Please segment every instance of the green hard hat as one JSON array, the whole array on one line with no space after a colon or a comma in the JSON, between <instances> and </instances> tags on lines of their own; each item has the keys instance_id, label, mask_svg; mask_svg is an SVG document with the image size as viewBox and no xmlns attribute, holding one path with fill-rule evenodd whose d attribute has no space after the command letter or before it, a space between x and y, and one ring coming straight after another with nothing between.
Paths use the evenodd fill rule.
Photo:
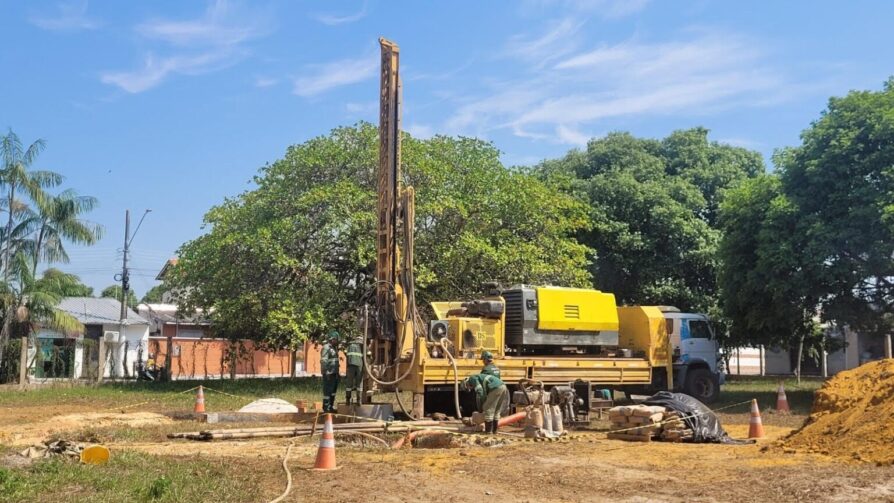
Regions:
<instances>
[{"instance_id":1,"label":"green hard hat","mask_svg":"<svg viewBox=\"0 0 894 503\"><path fill-rule=\"evenodd\" d=\"M329 331L328 336L327 336L329 340L338 340L340 336L338 331L334 330Z\"/></svg>"},{"instance_id":2,"label":"green hard hat","mask_svg":"<svg viewBox=\"0 0 894 503\"><path fill-rule=\"evenodd\" d=\"M493 359L493 354L489 351L482 351L480 359L484 361L494 360Z\"/></svg>"}]
</instances>

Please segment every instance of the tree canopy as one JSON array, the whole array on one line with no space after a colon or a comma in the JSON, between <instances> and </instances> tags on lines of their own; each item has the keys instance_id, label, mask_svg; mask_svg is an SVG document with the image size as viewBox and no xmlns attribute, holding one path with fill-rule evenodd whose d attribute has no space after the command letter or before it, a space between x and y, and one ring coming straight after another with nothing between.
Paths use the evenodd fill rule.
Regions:
<instances>
[{"instance_id":1,"label":"tree canopy","mask_svg":"<svg viewBox=\"0 0 894 503\"><path fill-rule=\"evenodd\" d=\"M211 209L205 217L208 233L182 246L179 263L171 274L171 284L182 292L181 310L202 309L211 315L217 335L260 339L282 348L336 326L346 328L351 322L341 315L355 309L372 291L375 264L376 174L378 158L377 128L363 122L355 127L345 127L288 149L284 158L262 169L255 179L258 187ZM506 284L525 282L585 286L591 282L587 268L588 248L574 239L574 234L587 227L587 208L571 197L558 193L523 170L508 170L499 162L499 152L489 143L474 139L439 136L424 140L403 135L402 168L405 183L416 187L416 226L415 271L418 304L423 307L431 300L465 299L482 293L482 283L493 280Z\"/></svg>"},{"instance_id":2,"label":"tree canopy","mask_svg":"<svg viewBox=\"0 0 894 503\"><path fill-rule=\"evenodd\" d=\"M620 302L632 304L670 304L685 310L708 311L716 305L716 250L720 235L715 221L725 190L765 171L763 161L757 152L709 141L704 127L674 132L663 140L637 138L627 133L616 132L590 141L585 152L573 151L561 159L543 162L537 169L541 176L587 204L591 227L578 233L580 242L597 251L591 269L596 288L614 293Z\"/></svg>"},{"instance_id":3,"label":"tree canopy","mask_svg":"<svg viewBox=\"0 0 894 503\"><path fill-rule=\"evenodd\" d=\"M894 166L894 80L889 80L881 91L855 91L842 98L832 98L820 118L802 133L802 145L779 151L774 158L778 173L742 187L728 198L720 213L725 235L721 257L726 266L722 279L726 311L740 337L752 339L771 338L809 325L816 316L870 333L890 333L894 325L891 312L894 305Z\"/></svg>"}]
</instances>

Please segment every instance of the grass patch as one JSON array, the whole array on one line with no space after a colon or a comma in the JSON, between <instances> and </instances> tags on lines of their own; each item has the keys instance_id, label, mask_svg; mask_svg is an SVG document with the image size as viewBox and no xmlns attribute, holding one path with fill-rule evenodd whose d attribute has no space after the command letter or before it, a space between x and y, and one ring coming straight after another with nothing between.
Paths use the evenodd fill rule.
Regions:
<instances>
[{"instance_id":1,"label":"grass patch","mask_svg":"<svg viewBox=\"0 0 894 503\"><path fill-rule=\"evenodd\" d=\"M776 408L777 392L780 378L770 377L738 377L728 380L722 387L719 401L713 404L713 408L719 408L741 402L757 399L761 411L768 411ZM800 386L794 378L785 378L784 382L786 394L792 413L798 415L808 415L811 410L815 391L819 389L824 382L820 379L802 379ZM749 413L748 404L738 407L728 409L728 413Z\"/></svg>"},{"instance_id":2,"label":"grass patch","mask_svg":"<svg viewBox=\"0 0 894 503\"><path fill-rule=\"evenodd\" d=\"M58 458L40 460L26 468L0 468L0 501L51 501L56 502L79 501L125 502L144 501L160 502L205 501L237 502L263 500L277 489L264 489L263 482L277 474L277 460L228 459L225 464L218 460L195 457L164 457L124 451L115 453L108 464L100 466L83 465L75 461ZM248 472L259 476L246 476Z\"/></svg>"},{"instance_id":3,"label":"grass patch","mask_svg":"<svg viewBox=\"0 0 894 503\"><path fill-rule=\"evenodd\" d=\"M25 391L0 391L0 406L17 407L35 407L48 406L77 409L89 408L95 411L107 410L114 411L120 408L137 411L151 411L190 410L194 402L194 392L188 390L199 385L205 386L206 409L212 411L235 410L256 399L274 397L293 402L299 399L321 401L321 379L314 377L297 378L175 381L166 383L140 382L109 383L70 387L48 387Z\"/></svg>"}]
</instances>

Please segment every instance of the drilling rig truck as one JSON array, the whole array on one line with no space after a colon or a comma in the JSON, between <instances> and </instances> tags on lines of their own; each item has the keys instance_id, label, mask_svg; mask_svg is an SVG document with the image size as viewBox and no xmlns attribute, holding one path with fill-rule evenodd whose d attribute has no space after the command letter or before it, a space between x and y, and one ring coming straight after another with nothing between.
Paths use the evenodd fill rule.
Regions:
<instances>
[{"instance_id":1,"label":"drilling rig truck","mask_svg":"<svg viewBox=\"0 0 894 503\"><path fill-rule=\"evenodd\" d=\"M460 301L432 302L433 319L425 324L416 306L413 272L414 223L414 190L401 182L400 155L401 85L399 75L399 46L381 38L381 69L377 222L376 305L366 318L368 355L366 389L413 392L409 414L418 417L435 412L469 416L472 410L472 396L459 390L461 380L481 370L480 352L492 352L505 383L518 390L529 384L572 390L577 412L585 416L595 389L609 389L641 394L663 389L681 390L707 403L717 399L723 375L718 369L718 347L707 316L682 312L669 306L618 306L613 294L590 289L521 285L504 287L490 283L483 298Z\"/></svg>"}]
</instances>

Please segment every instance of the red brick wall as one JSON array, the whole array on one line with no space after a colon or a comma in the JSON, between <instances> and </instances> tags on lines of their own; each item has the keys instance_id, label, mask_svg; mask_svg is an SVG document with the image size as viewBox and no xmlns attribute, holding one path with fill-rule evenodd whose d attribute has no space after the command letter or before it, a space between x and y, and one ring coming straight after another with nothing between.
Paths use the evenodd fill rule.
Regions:
<instances>
[{"instance_id":1,"label":"red brick wall","mask_svg":"<svg viewBox=\"0 0 894 503\"><path fill-rule=\"evenodd\" d=\"M223 360L230 342L225 340L211 339L196 339L174 338L172 342L174 346L171 369L173 378L205 378L226 376L230 375L229 362ZM254 341L240 341L243 349L235 367L237 375L280 376L288 377L291 373L291 354L287 351L270 352L255 348ZM167 346L166 337L150 337L149 353L154 355L157 365L164 365Z\"/></svg>"}]
</instances>

